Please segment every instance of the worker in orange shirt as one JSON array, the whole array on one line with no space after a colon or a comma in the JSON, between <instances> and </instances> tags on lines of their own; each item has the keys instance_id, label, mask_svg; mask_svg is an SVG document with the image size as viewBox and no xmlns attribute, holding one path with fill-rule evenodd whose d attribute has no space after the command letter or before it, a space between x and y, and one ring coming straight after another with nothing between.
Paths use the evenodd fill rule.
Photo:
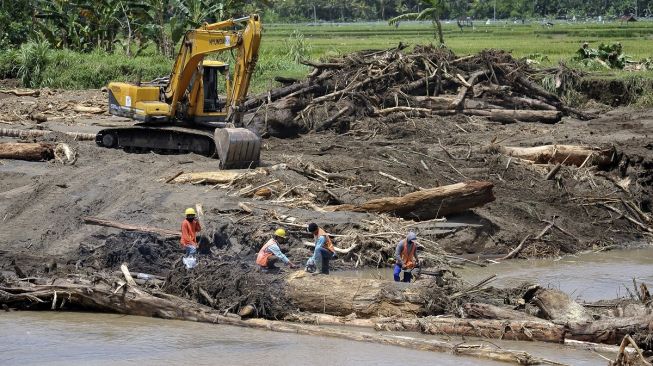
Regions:
<instances>
[{"instance_id":1,"label":"worker in orange shirt","mask_svg":"<svg viewBox=\"0 0 653 366\"><path fill-rule=\"evenodd\" d=\"M412 270L420 265L417 253L417 235L413 232L409 232L404 240L403 238L396 246L395 255L394 280L397 282L411 282L412 278ZM400 278L400 275L403 270L403 279Z\"/></svg>"},{"instance_id":2,"label":"worker in orange shirt","mask_svg":"<svg viewBox=\"0 0 653 366\"><path fill-rule=\"evenodd\" d=\"M181 226L181 245L185 248L187 257L195 254L197 250L198 246L196 235L196 233L201 230L201 226L199 222L196 217L196 213L195 209L191 208L187 208L185 211L185 215L186 217Z\"/></svg>"}]
</instances>

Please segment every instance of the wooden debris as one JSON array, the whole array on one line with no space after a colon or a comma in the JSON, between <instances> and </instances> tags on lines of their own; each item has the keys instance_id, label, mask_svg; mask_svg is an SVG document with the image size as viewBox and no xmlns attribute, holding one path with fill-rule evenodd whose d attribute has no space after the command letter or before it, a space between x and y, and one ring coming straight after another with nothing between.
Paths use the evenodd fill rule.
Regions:
<instances>
[{"instance_id":1,"label":"wooden debris","mask_svg":"<svg viewBox=\"0 0 653 366\"><path fill-rule=\"evenodd\" d=\"M275 179L271 181L263 184L256 187L241 190L239 193L242 196L247 196L254 193L259 190L261 189L277 183L281 181L279 179Z\"/></svg>"},{"instance_id":2,"label":"wooden debris","mask_svg":"<svg viewBox=\"0 0 653 366\"><path fill-rule=\"evenodd\" d=\"M286 293L293 303L293 307L303 311L345 316L353 313L362 318L385 316L397 316L401 317L423 315L435 310L439 305L431 300L437 294L444 296L441 289L428 279L407 287L399 283L383 280L351 278L331 276L315 276L303 271L296 271L286 278ZM429 309L430 302L435 308Z\"/></svg>"},{"instance_id":3,"label":"wooden debris","mask_svg":"<svg viewBox=\"0 0 653 366\"><path fill-rule=\"evenodd\" d=\"M335 252L339 254L347 254L351 252L359 246L356 244L352 244L349 248L343 249L338 247L334 247ZM309 242L303 241L304 245L308 247L315 247L315 244L311 242Z\"/></svg>"},{"instance_id":4,"label":"wooden debris","mask_svg":"<svg viewBox=\"0 0 653 366\"><path fill-rule=\"evenodd\" d=\"M418 190L422 190L424 189L413 184L400 179L389 174L381 171L379 171L379 174L398 183L414 188Z\"/></svg>"},{"instance_id":5,"label":"wooden debris","mask_svg":"<svg viewBox=\"0 0 653 366\"><path fill-rule=\"evenodd\" d=\"M64 165L74 165L78 159L78 155L77 151L67 144L63 143L56 143L54 151L54 157L56 161Z\"/></svg>"},{"instance_id":6,"label":"wooden debris","mask_svg":"<svg viewBox=\"0 0 653 366\"><path fill-rule=\"evenodd\" d=\"M84 113L96 114L103 113L106 111L104 108L96 107L90 107L82 105L76 105L72 108L75 112Z\"/></svg>"},{"instance_id":7,"label":"wooden debris","mask_svg":"<svg viewBox=\"0 0 653 366\"><path fill-rule=\"evenodd\" d=\"M374 329L392 331L417 331L427 334L472 337L478 337L494 339L531 341L538 341L558 343L562 343L565 336L565 327L542 320L499 320L477 319L445 318L431 316L423 318L391 320L377 323Z\"/></svg>"},{"instance_id":8,"label":"wooden debris","mask_svg":"<svg viewBox=\"0 0 653 366\"><path fill-rule=\"evenodd\" d=\"M9 94L10 94L21 97L24 96L31 96L38 97L40 94L40 90L36 89L32 90L28 89L0 89L0 93Z\"/></svg>"},{"instance_id":9,"label":"wooden debris","mask_svg":"<svg viewBox=\"0 0 653 366\"><path fill-rule=\"evenodd\" d=\"M28 130L8 129L0 128L0 136L5 137L29 138L38 137L49 135L55 131L39 130ZM76 140L81 141L95 141L96 137L96 134L87 133L71 132L57 132L64 135L69 136Z\"/></svg>"},{"instance_id":10,"label":"wooden debris","mask_svg":"<svg viewBox=\"0 0 653 366\"><path fill-rule=\"evenodd\" d=\"M197 184L201 183L206 184L226 184L242 178L255 176L261 174L265 174L264 170L260 169L256 169L254 170L233 170L185 173L181 174L170 181L170 183L186 183Z\"/></svg>"},{"instance_id":11,"label":"wooden debris","mask_svg":"<svg viewBox=\"0 0 653 366\"><path fill-rule=\"evenodd\" d=\"M401 197L387 197L374 199L359 205L346 204L326 207L326 211L342 211L365 212L390 213L407 218L425 220L457 213L463 212L471 208L482 206L495 200L492 190L493 184L489 182L479 181L469 181L461 183L420 190Z\"/></svg>"},{"instance_id":12,"label":"wooden debris","mask_svg":"<svg viewBox=\"0 0 653 366\"><path fill-rule=\"evenodd\" d=\"M541 319L521 311L511 309L482 303L467 303L463 305L463 310L465 315L470 318L479 319L511 320L520 320L543 321Z\"/></svg>"},{"instance_id":13,"label":"wooden debris","mask_svg":"<svg viewBox=\"0 0 653 366\"><path fill-rule=\"evenodd\" d=\"M156 291L151 294L144 291L137 291L131 286L125 288L123 296L115 296L115 290L104 282L93 285L80 285L58 280L58 285L34 286L0 287L1 294L0 303L8 305L28 308L35 302L47 303L56 302L54 293L59 292L65 293L70 305L81 307L90 311L110 311L123 314L155 317L244 327L286 333L319 336L390 345L418 350L449 353L523 365L537 365L551 362L523 352L472 344L456 344L433 339L428 340L406 336L398 336L355 331L335 328L260 319L241 320L239 316L225 316L212 308L175 296Z\"/></svg>"},{"instance_id":14,"label":"wooden debris","mask_svg":"<svg viewBox=\"0 0 653 366\"><path fill-rule=\"evenodd\" d=\"M0 143L0 159L9 159L35 161L46 161L54 158L54 151L55 145L48 143Z\"/></svg>"},{"instance_id":15,"label":"wooden debris","mask_svg":"<svg viewBox=\"0 0 653 366\"><path fill-rule=\"evenodd\" d=\"M539 288L533 294L532 298L525 300L529 301L539 308L541 317L552 321L559 324L591 322L593 319L590 313L582 306L574 301L565 293L559 290L551 289Z\"/></svg>"},{"instance_id":16,"label":"wooden debris","mask_svg":"<svg viewBox=\"0 0 653 366\"><path fill-rule=\"evenodd\" d=\"M460 114L485 117L489 120L505 123L522 122L556 123L565 115L587 116L564 105L560 98L542 88L536 81L559 70L538 70L504 52L489 49L467 58L458 58L449 50L426 46L418 46L408 53L396 48L371 53L364 51L335 58L319 63L309 63L315 67L307 79L273 89L267 94L254 97L244 103L242 110L245 114L244 121L248 127L257 129L259 133L279 136L332 129L342 132L343 126L350 126L350 121L363 116L401 114L408 116L442 116ZM258 111L265 102L265 114ZM452 63L456 58L464 61Z\"/></svg>"},{"instance_id":17,"label":"wooden debris","mask_svg":"<svg viewBox=\"0 0 653 366\"><path fill-rule=\"evenodd\" d=\"M85 224L102 226L115 228L127 231L135 231L160 235L164 237L171 238L177 238L181 237L180 232L166 229L145 226L141 226L121 223L120 222L112 221L95 217L83 217L82 219Z\"/></svg>"},{"instance_id":18,"label":"wooden debris","mask_svg":"<svg viewBox=\"0 0 653 366\"><path fill-rule=\"evenodd\" d=\"M178 177L184 173L183 171L179 171L169 178L165 180L165 182L166 184L171 182Z\"/></svg>"},{"instance_id":19,"label":"wooden debris","mask_svg":"<svg viewBox=\"0 0 653 366\"><path fill-rule=\"evenodd\" d=\"M517 147L493 145L488 149L497 151L503 154L521 159L530 161L537 164L559 163L563 165L573 165L577 166L586 165L607 166L615 162L616 154L614 147L605 149L572 145L546 145L531 147Z\"/></svg>"}]
</instances>

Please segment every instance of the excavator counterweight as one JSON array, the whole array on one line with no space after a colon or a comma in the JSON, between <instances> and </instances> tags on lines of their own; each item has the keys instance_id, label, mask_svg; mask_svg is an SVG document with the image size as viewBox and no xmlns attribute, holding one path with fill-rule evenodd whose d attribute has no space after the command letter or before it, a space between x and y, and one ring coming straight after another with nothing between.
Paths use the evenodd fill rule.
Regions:
<instances>
[{"instance_id":1,"label":"excavator counterweight","mask_svg":"<svg viewBox=\"0 0 653 366\"><path fill-rule=\"evenodd\" d=\"M240 105L244 102L257 59L261 34L261 24L258 14L247 17L208 24L186 32L169 78L161 79L145 84L134 84L119 82L110 82L108 88L110 113L139 121L136 125L129 127L108 128L100 131L96 137L96 144L109 148L120 148L132 152L152 151L164 154L193 153L219 158L221 169L257 167L260 159L260 139L254 132L236 126L240 121ZM229 64L204 58L209 55L236 49L236 56L232 71Z\"/></svg>"}]
</instances>

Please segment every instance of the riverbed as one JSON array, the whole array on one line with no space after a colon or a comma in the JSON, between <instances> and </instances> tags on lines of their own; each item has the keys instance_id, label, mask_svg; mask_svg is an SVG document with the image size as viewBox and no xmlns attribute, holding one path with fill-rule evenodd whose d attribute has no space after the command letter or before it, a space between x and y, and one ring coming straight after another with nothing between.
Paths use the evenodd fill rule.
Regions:
<instances>
[{"instance_id":1,"label":"riverbed","mask_svg":"<svg viewBox=\"0 0 653 366\"><path fill-rule=\"evenodd\" d=\"M481 365L488 366L505 364L441 353L411 350L398 347L320 337L289 334L219 325L109 314L62 312L1 312L0 320L0 365L107 365L162 365L167 364L186 365L262 365L393 365L451 365L462 366ZM588 365L606 364L598 355L585 351L568 348L560 345L526 342L493 342L501 347L527 351L538 356L572 365ZM427 335L410 334L417 337L436 338ZM463 342L455 337L449 341Z\"/></svg>"}]
</instances>

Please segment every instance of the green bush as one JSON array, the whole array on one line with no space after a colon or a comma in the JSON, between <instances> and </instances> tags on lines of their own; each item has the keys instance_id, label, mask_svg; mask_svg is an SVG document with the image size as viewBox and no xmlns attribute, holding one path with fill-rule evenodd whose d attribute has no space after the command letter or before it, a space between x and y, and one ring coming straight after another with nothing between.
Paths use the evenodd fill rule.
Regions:
<instances>
[{"instance_id":1,"label":"green bush","mask_svg":"<svg viewBox=\"0 0 653 366\"><path fill-rule=\"evenodd\" d=\"M144 81L168 75L172 66L172 60L162 56L135 57L131 58L121 54L112 54L101 51L96 51L89 53L83 53L67 50L54 50L50 48L48 42L30 42L23 44L18 51L8 51L0 52L0 78L19 78L22 86L34 88L45 87L73 89L99 88L106 85L111 81L136 81L139 77Z\"/></svg>"},{"instance_id":2,"label":"green bush","mask_svg":"<svg viewBox=\"0 0 653 366\"><path fill-rule=\"evenodd\" d=\"M0 52L0 78L7 79L12 79L17 77L17 73L18 53L16 50L8 50Z\"/></svg>"},{"instance_id":3,"label":"green bush","mask_svg":"<svg viewBox=\"0 0 653 366\"><path fill-rule=\"evenodd\" d=\"M101 51L96 51L89 53L82 53L66 50L58 50L52 52L51 62L45 73L44 77L48 82L46 86L57 88L74 89L98 88L106 85L111 81L135 81L139 78L144 81L168 75L172 67L172 61L162 56L135 57L131 58L121 54L112 54Z\"/></svg>"},{"instance_id":4,"label":"green bush","mask_svg":"<svg viewBox=\"0 0 653 366\"><path fill-rule=\"evenodd\" d=\"M22 44L17 54L17 76L20 80L23 86L34 88L42 85L44 80L43 76L49 61L50 49L50 45L47 41L41 40L43 41L32 41Z\"/></svg>"},{"instance_id":5,"label":"green bush","mask_svg":"<svg viewBox=\"0 0 653 366\"><path fill-rule=\"evenodd\" d=\"M286 56L298 64L302 59L308 58L312 49L311 45L307 41L302 32L295 30L289 35L286 45Z\"/></svg>"}]
</instances>

